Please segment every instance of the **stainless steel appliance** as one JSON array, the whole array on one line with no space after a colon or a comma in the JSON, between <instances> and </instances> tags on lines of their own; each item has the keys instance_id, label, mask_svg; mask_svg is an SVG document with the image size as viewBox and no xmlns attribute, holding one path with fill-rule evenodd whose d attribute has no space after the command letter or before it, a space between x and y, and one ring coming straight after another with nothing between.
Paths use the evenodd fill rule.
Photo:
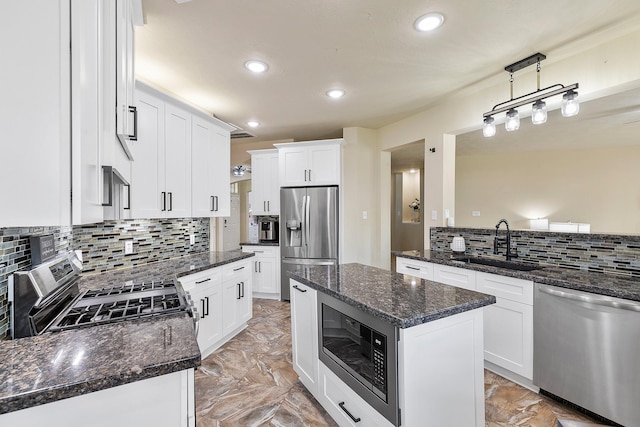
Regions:
<instances>
[{"instance_id":1,"label":"stainless steel appliance","mask_svg":"<svg viewBox=\"0 0 640 427\"><path fill-rule=\"evenodd\" d=\"M279 223L277 219L269 218L261 218L259 221L259 233L260 231L259 240L261 242L278 242L279 236Z\"/></svg>"},{"instance_id":2,"label":"stainless steel appliance","mask_svg":"<svg viewBox=\"0 0 640 427\"><path fill-rule=\"evenodd\" d=\"M640 353L640 302L636 302L540 284L536 284L534 294L534 358L533 383L541 388L542 392L550 393L617 423L627 426L640 426L640 406L637 401L640 394L640 371L637 360Z\"/></svg>"},{"instance_id":3,"label":"stainless steel appliance","mask_svg":"<svg viewBox=\"0 0 640 427\"><path fill-rule=\"evenodd\" d=\"M338 263L338 186L332 186L328 187L311 187L281 188L280 198L281 202L280 217L280 244L282 261L281 268L281 300L290 300L288 271L294 270L303 265L333 265Z\"/></svg>"},{"instance_id":4,"label":"stainless steel appliance","mask_svg":"<svg viewBox=\"0 0 640 427\"><path fill-rule=\"evenodd\" d=\"M397 427L400 423L397 381L397 329L391 324L346 304L323 293L318 293L319 333L319 359L359 395L393 424ZM356 422L357 414L352 414L341 406L344 411Z\"/></svg>"},{"instance_id":5,"label":"stainless steel appliance","mask_svg":"<svg viewBox=\"0 0 640 427\"><path fill-rule=\"evenodd\" d=\"M194 326L197 322L197 313L188 295L176 281L133 282L95 290L80 291L77 284L82 267L80 261L72 251L37 266L30 271L14 273L9 284L9 299L11 303L12 338L21 338L38 335L48 331L57 331L152 316L165 315L181 312L186 312L194 318Z\"/></svg>"}]
</instances>

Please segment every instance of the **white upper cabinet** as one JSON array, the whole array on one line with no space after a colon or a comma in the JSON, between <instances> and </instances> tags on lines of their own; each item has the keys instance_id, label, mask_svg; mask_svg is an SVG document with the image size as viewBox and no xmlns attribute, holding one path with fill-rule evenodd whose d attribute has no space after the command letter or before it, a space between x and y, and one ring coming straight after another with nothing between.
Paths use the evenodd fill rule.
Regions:
<instances>
[{"instance_id":1,"label":"white upper cabinet","mask_svg":"<svg viewBox=\"0 0 640 427\"><path fill-rule=\"evenodd\" d=\"M70 1L28 0L0 2L0 23L4 37L0 37L0 48L4 62L0 70L0 77L2 81L2 102L0 106L0 126L2 130L2 142L0 146L0 156L3 160L0 170L0 182L4 183L0 208L0 227L25 226L55 226L71 224L70 179Z\"/></svg>"},{"instance_id":2,"label":"white upper cabinet","mask_svg":"<svg viewBox=\"0 0 640 427\"><path fill-rule=\"evenodd\" d=\"M279 151L279 183L280 187L301 186L315 186L340 185L341 165L340 145L343 139L334 139L282 144L275 144Z\"/></svg>"},{"instance_id":3,"label":"white upper cabinet","mask_svg":"<svg viewBox=\"0 0 640 427\"><path fill-rule=\"evenodd\" d=\"M230 134L228 129L223 128L217 124L198 116L193 116L192 123L192 216L197 217L207 217L230 216Z\"/></svg>"},{"instance_id":4,"label":"white upper cabinet","mask_svg":"<svg viewBox=\"0 0 640 427\"><path fill-rule=\"evenodd\" d=\"M166 193L163 197L163 209L168 218L191 217L191 114L173 105L165 103L165 142L164 147L165 183L164 188Z\"/></svg>"},{"instance_id":5,"label":"white upper cabinet","mask_svg":"<svg viewBox=\"0 0 640 427\"><path fill-rule=\"evenodd\" d=\"M134 24L142 25L142 11L141 0L115 0L116 14L116 133L128 157L132 160L131 141L137 141L137 108L134 101L135 84L134 49L135 44L134 33Z\"/></svg>"},{"instance_id":6,"label":"white upper cabinet","mask_svg":"<svg viewBox=\"0 0 640 427\"><path fill-rule=\"evenodd\" d=\"M251 198L252 200L252 211L253 215L279 215L280 194L279 175L279 158L277 149L272 149L268 150L259 150L247 151L251 156L252 190Z\"/></svg>"}]
</instances>

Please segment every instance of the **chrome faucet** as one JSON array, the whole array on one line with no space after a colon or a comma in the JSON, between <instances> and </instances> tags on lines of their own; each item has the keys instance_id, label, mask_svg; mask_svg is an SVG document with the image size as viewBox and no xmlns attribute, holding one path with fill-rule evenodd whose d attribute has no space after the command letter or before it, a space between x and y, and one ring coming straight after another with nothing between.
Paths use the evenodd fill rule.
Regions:
<instances>
[{"instance_id":1,"label":"chrome faucet","mask_svg":"<svg viewBox=\"0 0 640 427\"><path fill-rule=\"evenodd\" d=\"M517 249L513 254L511 251L511 240L509 224L506 219L500 219L495 227L496 229L494 241L494 249L493 253L497 255L501 246L506 246L506 259L508 262L512 258L517 258ZM505 224L507 232L506 238L499 238L498 235L499 226L504 223Z\"/></svg>"}]
</instances>

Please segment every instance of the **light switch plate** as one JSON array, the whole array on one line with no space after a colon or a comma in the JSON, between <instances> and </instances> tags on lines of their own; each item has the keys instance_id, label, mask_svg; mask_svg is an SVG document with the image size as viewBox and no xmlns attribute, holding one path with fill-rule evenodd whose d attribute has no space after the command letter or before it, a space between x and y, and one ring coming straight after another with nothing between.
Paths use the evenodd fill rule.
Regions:
<instances>
[{"instance_id":1,"label":"light switch plate","mask_svg":"<svg viewBox=\"0 0 640 427\"><path fill-rule=\"evenodd\" d=\"M368 217L368 212L366 211L362 211L362 219L366 220Z\"/></svg>"},{"instance_id":2,"label":"light switch plate","mask_svg":"<svg viewBox=\"0 0 640 427\"><path fill-rule=\"evenodd\" d=\"M195 243L195 235L191 234L190 237L190 245L194 245Z\"/></svg>"},{"instance_id":3,"label":"light switch plate","mask_svg":"<svg viewBox=\"0 0 640 427\"><path fill-rule=\"evenodd\" d=\"M437 220L437 210L432 210L431 215L431 220L433 220L433 221Z\"/></svg>"},{"instance_id":4,"label":"light switch plate","mask_svg":"<svg viewBox=\"0 0 640 427\"><path fill-rule=\"evenodd\" d=\"M125 255L133 254L133 240L126 240L125 243L124 249Z\"/></svg>"}]
</instances>

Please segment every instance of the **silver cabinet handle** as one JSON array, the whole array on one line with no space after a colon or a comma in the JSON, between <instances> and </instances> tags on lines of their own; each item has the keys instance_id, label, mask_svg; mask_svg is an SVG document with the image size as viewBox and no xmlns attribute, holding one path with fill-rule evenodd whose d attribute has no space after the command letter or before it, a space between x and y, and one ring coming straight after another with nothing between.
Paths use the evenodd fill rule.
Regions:
<instances>
[{"instance_id":1,"label":"silver cabinet handle","mask_svg":"<svg viewBox=\"0 0 640 427\"><path fill-rule=\"evenodd\" d=\"M627 302L615 301L604 298L601 298L597 296L591 296L575 294L570 292L557 290L547 287L540 286L539 290L544 293L561 298L597 305L626 310L640 312L640 305L632 302Z\"/></svg>"},{"instance_id":2,"label":"silver cabinet handle","mask_svg":"<svg viewBox=\"0 0 640 427\"><path fill-rule=\"evenodd\" d=\"M270 212L270 201L267 201L267 211Z\"/></svg>"},{"instance_id":3,"label":"silver cabinet handle","mask_svg":"<svg viewBox=\"0 0 640 427\"><path fill-rule=\"evenodd\" d=\"M307 180L307 170L304 171L305 175L305 179L304 177L305 183Z\"/></svg>"},{"instance_id":4,"label":"silver cabinet handle","mask_svg":"<svg viewBox=\"0 0 640 427\"><path fill-rule=\"evenodd\" d=\"M214 196L210 196L210 211L214 211Z\"/></svg>"},{"instance_id":5,"label":"silver cabinet handle","mask_svg":"<svg viewBox=\"0 0 640 427\"><path fill-rule=\"evenodd\" d=\"M339 403L339 407L352 419L354 423L357 423L361 421L361 418L357 417L357 418L352 415L346 408L345 406L345 402L344 401Z\"/></svg>"},{"instance_id":6,"label":"silver cabinet handle","mask_svg":"<svg viewBox=\"0 0 640 427\"><path fill-rule=\"evenodd\" d=\"M267 201L263 201L263 210L266 211L267 211L266 202Z\"/></svg>"},{"instance_id":7,"label":"silver cabinet handle","mask_svg":"<svg viewBox=\"0 0 640 427\"><path fill-rule=\"evenodd\" d=\"M299 288L297 285L294 285L293 288L303 293L307 292L307 290Z\"/></svg>"},{"instance_id":8,"label":"silver cabinet handle","mask_svg":"<svg viewBox=\"0 0 640 427\"><path fill-rule=\"evenodd\" d=\"M258 272L261 273L261 263L259 260L258 265Z\"/></svg>"},{"instance_id":9,"label":"silver cabinet handle","mask_svg":"<svg viewBox=\"0 0 640 427\"><path fill-rule=\"evenodd\" d=\"M311 174L311 170L308 170L308 181L310 182L312 181Z\"/></svg>"}]
</instances>

